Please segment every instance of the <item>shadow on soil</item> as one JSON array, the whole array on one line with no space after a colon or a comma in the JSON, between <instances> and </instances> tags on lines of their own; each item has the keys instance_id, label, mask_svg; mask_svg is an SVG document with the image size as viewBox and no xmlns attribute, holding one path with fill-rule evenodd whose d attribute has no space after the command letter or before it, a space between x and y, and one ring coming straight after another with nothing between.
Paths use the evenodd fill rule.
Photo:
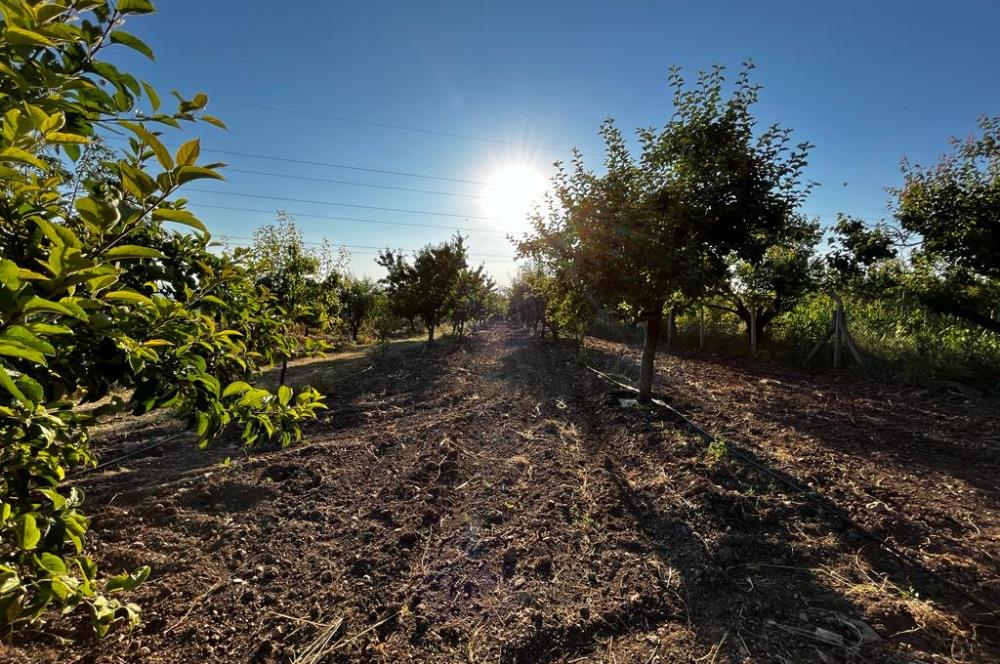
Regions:
<instances>
[{"instance_id":1,"label":"shadow on soil","mask_svg":"<svg viewBox=\"0 0 1000 664\"><path fill-rule=\"evenodd\" d=\"M1000 432L1000 410L994 402L985 398L978 403L953 403L886 392L884 386L866 381L817 376L764 364L755 366L743 361L727 359L696 359L679 356L676 361L704 363L707 372L725 373L729 379L756 385L762 381L773 381L787 391L781 398L788 400L788 407L776 408L767 399L751 398L751 385L739 386L749 393L740 403L741 415L750 414L754 421L771 422L779 427L796 430L820 442L833 452L870 460L875 452L881 465L890 456L892 467L901 475L912 473L914 469L946 474L962 480L990 495L1000 498L1000 487L995 480L1000 474L1000 450L995 441ZM668 367L672 357L661 349L657 360L663 368L657 375L658 387L668 392L672 405L684 411L697 411L699 406L688 395L690 388L684 376L676 377ZM631 377L636 373L635 349L630 349L625 356L597 348L587 348L587 361L595 367L616 370Z\"/></svg>"},{"instance_id":2,"label":"shadow on soil","mask_svg":"<svg viewBox=\"0 0 1000 664\"><path fill-rule=\"evenodd\" d=\"M716 661L738 662L751 655L781 661L900 661L898 646L946 654L977 646L953 643L955 634L918 625L919 616L888 614L885 606L899 604L892 587L922 590L920 597L933 597L938 607L973 624L984 620L967 602L901 565L803 495L777 488L773 478L730 457L706 465L704 443L687 444L681 456L673 446L636 443L614 437L628 427L685 436L659 412L642 409L627 411L607 404L618 400L597 396L608 388L576 364L576 349L518 334L509 343L511 350L502 360L501 376L513 390L529 390L540 403L578 402L585 414L578 423L596 464L602 464L619 497L657 558L680 575L686 617L700 647ZM566 634L543 634L509 654L510 663L563 660L595 650L596 640L637 631L645 632L673 617L669 605L636 603L633 619L620 615L616 622ZM685 490L683 498L633 485L625 469L642 458L660 464L665 474L692 478L698 490ZM866 570L879 570L884 597L858 597L850 586L830 581L833 567L854 556ZM598 354L596 361L610 364L618 358ZM865 620L865 613L887 640L883 641ZM594 352L588 352L590 364L595 364Z\"/></svg>"}]
</instances>

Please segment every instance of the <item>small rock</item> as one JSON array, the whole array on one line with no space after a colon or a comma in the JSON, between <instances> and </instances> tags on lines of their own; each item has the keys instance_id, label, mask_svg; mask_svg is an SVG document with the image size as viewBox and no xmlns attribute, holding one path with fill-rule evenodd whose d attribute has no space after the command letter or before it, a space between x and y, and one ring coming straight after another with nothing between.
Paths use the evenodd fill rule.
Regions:
<instances>
[{"instance_id":1,"label":"small rock","mask_svg":"<svg viewBox=\"0 0 1000 664\"><path fill-rule=\"evenodd\" d=\"M144 443L141 441L135 440L137 441L123 441L121 448L121 454L130 454L134 453L138 451L143 447Z\"/></svg>"}]
</instances>

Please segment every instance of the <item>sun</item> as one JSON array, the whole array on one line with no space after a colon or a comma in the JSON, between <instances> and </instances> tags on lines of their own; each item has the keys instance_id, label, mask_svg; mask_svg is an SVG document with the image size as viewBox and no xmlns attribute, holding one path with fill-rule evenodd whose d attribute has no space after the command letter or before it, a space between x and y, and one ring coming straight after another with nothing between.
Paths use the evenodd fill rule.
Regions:
<instances>
[{"instance_id":1,"label":"sun","mask_svg":"<svg viewBox=\"0 0 1000 664\"><path fill-rule=\"evenodd\" d=\"M489 178L485 186L483 203L486 214L499 228L516 233L530 230L529 215L544 202L545 193L548 189L548 182L538 171L529 165L519 164L511 164L500 168Z\"/></svg>"}]
</instances>

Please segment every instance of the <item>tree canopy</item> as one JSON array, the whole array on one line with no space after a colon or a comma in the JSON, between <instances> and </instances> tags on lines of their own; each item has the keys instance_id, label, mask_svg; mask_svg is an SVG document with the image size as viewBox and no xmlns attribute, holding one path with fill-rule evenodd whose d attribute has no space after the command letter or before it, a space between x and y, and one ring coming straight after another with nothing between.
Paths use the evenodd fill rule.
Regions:
<instances>
[{"instance_id":1,"label":"tree canopy","mask_svg":"<svg viewBox=\"0 0 1000 664\"><path fill-rule=\"evenodd\" d=\"M791 132L775 124L758 133L751 110L760 89L750 81L751 65L741 71L727 97L723 68L701 73L692 87L675 68L669 78L674 92L674 114L662 128L638 129L639 155L633 156L621 131L608 119L600 129L606 148L602 175L586 169L578 152L569 171L561 166L553 182L555 193L551 211L534 217L534 235L519 243L520 254L535 258L568 278L584 280L606 303L624 302L642 312L647 331L640 381L640 399L650 398L653 362L665 302L675 297L694 298L726 280L731 259L759 264L809 188L799 180L809 146L806 142L790 148Z\"/></svg>"}]
</instances>

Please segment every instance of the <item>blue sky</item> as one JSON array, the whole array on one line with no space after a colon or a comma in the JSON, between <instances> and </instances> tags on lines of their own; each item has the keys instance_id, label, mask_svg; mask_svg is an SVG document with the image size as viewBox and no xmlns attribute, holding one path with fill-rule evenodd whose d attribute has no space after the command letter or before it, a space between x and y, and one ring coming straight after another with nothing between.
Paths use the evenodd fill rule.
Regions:
<instances>
[{"instance_id":1,"label":"blue sky","mask_svg":"<svg viewBox=\"0 0 1000 664\"><path fill-rule=\"evenodd\" d=\"M156 64L119 49L113 59L166 93L172 88L210 95L210 111L228 123L228 132L202 127L203 156L231 164L226 183L197 184L188 195L194 203L264 212L195 207L214 233L248 237L280 207L295 213L309 240L354 245L353 272L381 276L367 247L414 248L449 236L449 229L325 219L335 217L490 230L468 231L470 251L503 282L513 270L503 224L469 217L488 217L481 185L213 153L211 149L481 182L507 163L527 164L544 174L575 145L599 161L596 129L603 118L613 115L624 129L661 123L671 115L667 70L676 63L690 76L718 62L734 73L748 57L756 63L755 81L765 86L756 113L762 124L776 121L795 130L795 137L815 144L807 176L821 183L803 209L829 223L838 210L873 220L886 216L886 186L898 185L900 157L928 164L948 149L947 138L971 133L980 114L1000 115L1000 89L995 72L1000 56L1000 3L991 0L879 2L544 2L259 2L252 0L160 0L157 16L134 18L127 27L156 50ZM317 180L338 180L446 192L451 195L356 186ZM450 216L339 206L330 203L442 213ZM347 121L342 118L427 130L415 131ZM472 140L428 131L490 139Z\"/></svg>"}]
</instances>

